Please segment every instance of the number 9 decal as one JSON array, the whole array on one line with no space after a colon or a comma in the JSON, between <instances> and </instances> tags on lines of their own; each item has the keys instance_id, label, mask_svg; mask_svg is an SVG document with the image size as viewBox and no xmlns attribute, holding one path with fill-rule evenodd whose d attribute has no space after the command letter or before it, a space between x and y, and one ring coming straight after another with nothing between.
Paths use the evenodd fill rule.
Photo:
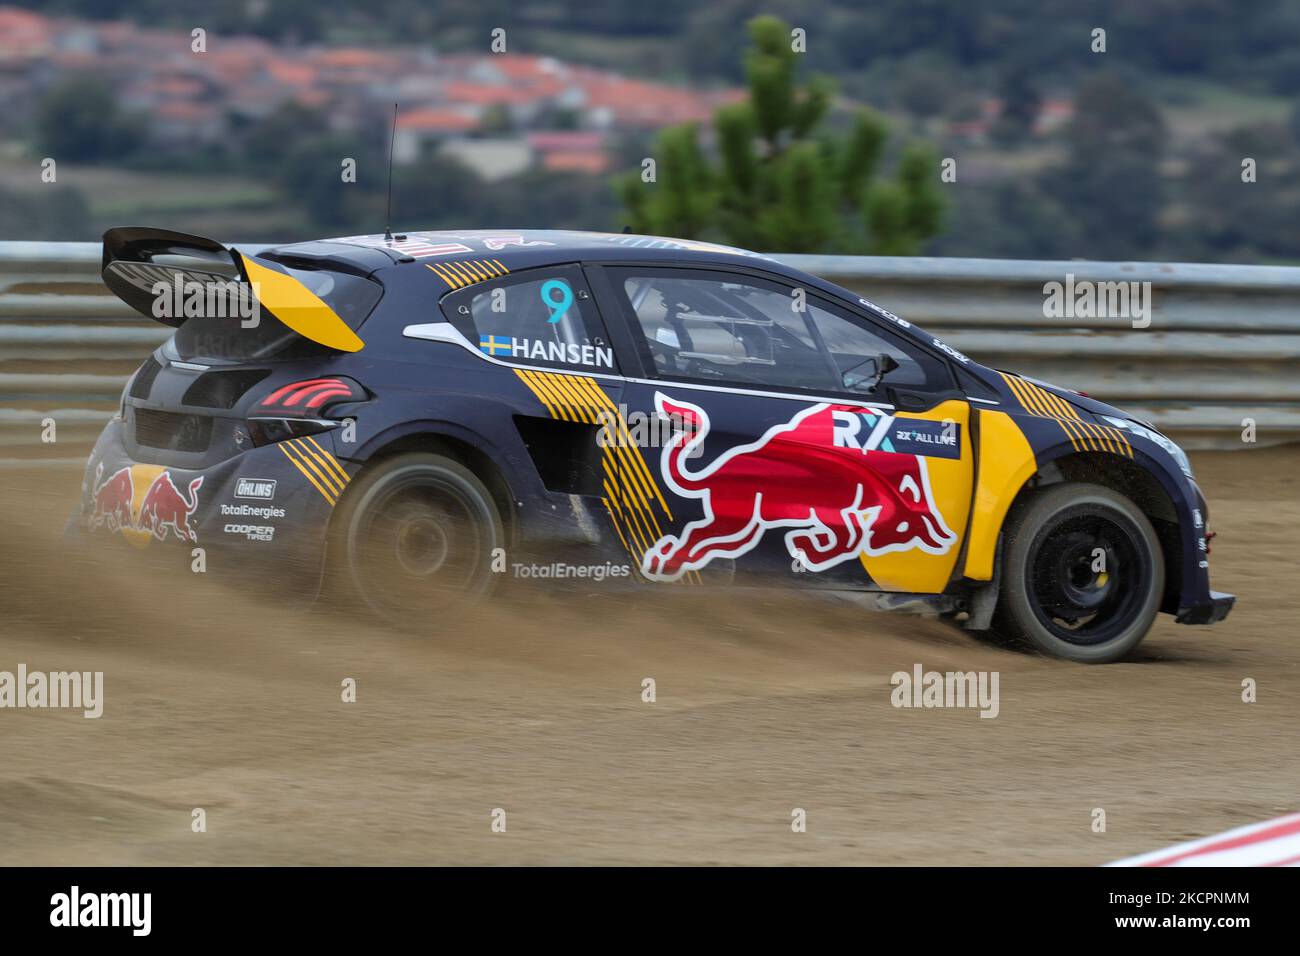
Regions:
<instances>
[{"instance_id":1,"label":"number 9 decal","mask_svg":"<svg viewBox=\"0 0 1300 956\"><path fill-rule=\"evenodd\" d=\"M573 293L566 281L558 279L551 279L543 283L540 289L540 297L551 313L548 322L553 325L564 318L574 301ZM559 294L558 302L552 293L558 290Z\"/></svg>"}]
</instances>

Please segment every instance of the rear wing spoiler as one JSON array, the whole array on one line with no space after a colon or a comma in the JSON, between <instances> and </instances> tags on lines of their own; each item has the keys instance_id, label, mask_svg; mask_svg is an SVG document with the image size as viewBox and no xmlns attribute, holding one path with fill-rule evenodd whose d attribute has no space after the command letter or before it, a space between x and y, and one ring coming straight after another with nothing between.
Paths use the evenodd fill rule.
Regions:
<instances>
[{"instance_id":1,"label":"rear wing spoiler","mask_svg":"<svg viewBox=\"0 0 1300 956\"><path fill-rule=\"evenodd\" d=\"M186 316L159 315L155 307L158 283L170 288L178 281L206 286L215 283L243 283L257 306L300 335L338 351L355 352L365 344L326 302L275 263L255 260L208 238L148 227L125 227L108 230L103 236L102 278L109 290L142 315L174 328L186 322Z\"/></svg>"},{"instance_id":2,"label":"rear wing spoiler","mask_svg":"<svg viewBox=\"0 0 1300 956\"><path fill-rule=\"evenodd\" d=\"M127 227L108 230L103 238L102 278L109 290L139 313L164 324L176 327L184 322L184 317L158 317L154 309L156 283L171 285L178 278L201 283L239 281L239 272L233 251L210 239L167 230L136 227Z\"/></svg>"}]
</instances>

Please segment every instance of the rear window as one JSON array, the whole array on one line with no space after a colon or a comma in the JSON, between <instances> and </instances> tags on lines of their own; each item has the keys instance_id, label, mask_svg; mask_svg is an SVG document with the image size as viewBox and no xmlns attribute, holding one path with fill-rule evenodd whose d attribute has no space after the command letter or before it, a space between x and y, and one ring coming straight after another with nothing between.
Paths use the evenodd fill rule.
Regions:
<instances>
[{"instance_id":1,"label":"rear window","mask_svg":"<svg viewBox=\"0 0 1300 956\"><path fill-rule=\"evenodd\" d=\"M200 357L241 360L292 359L312 356L328 349L299 335L264 310L260 311L256 325L248 328L236 309L219 308L187 319L177 330L174 340L175 349L183 359ZM382 295L382 288L377 282L360 276L320 269L291 268L277 262L279 268L302 283L336 312L351 329L357 330L373 310Z\"/></svg>"},{"instance_id":2,"label":"rear window","mask_svg":"<svg viewBox=\"0 0 1300 956\"><path fill-rule=\"evenodd\" d=\"M457 330L478 347L482 353L505 363L597 373L617 373L615 355L578 265L565 265L533 269L480 283L444 299L444 311Z\"/></svg>"}]
</instances>

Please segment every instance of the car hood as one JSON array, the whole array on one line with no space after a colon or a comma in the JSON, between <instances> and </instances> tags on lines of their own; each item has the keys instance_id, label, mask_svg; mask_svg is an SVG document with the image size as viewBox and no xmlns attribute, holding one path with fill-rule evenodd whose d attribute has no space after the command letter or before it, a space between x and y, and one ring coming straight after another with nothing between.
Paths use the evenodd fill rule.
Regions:
<instances>
[{"instance_id":1,"label":"car hood","mask_svg":"<svg viewBox=\"0 0 1300 956\"><path fill-rule=\"evenodd\" d=\"M1128 419L1133 419L1134 415L1124 410L1082 394L1071 389L1038 379L1022 375L1020 377L1050 392L1075 407L1095 415L1105 415Z\"/></svg>"}]
</instances>

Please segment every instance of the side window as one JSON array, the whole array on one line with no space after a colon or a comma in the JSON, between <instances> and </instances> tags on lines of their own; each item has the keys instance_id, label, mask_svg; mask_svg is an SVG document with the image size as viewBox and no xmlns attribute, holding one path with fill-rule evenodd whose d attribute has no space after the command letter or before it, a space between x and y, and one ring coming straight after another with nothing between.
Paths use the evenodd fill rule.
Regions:
<instances>
[{"instance_id":1,"label":"side window","mask_svg":"<svg viewBox=\"0 0 1300 956\"><path fill-rule=\"evenodd\" d=\"M594 372L617 373L617 367L613 349L577 266L565 266L526 271L472 286L445 299L442 307L450 322L486 355L514 364Z\"/></svg>"},{"instance_id":2,"label":"side window","mask_svg":"<svg viewBox=\"0 0 1300 956\"><path fill-rule=\"evenodd\" d=\"M897 368L888 373L887 380L892 385L922 388L940 380L937 376L937 362L919 350L910 348L892 337L856 319L844 316L810 305L808 310L840 372L851 384L861 368L862 358L889 355L897 364Z\"/></svg>"},{"instance_id":3,"label":"side window","mask_svg":"<svg viewBox=\"0 0 1300 956\"><path fill-rule=\"evenodd\" d=\"M884 354L898 365L886 374L888 384L922 388L943 381L942 363L867 321L813 297L793 296L791 288L743 276L692 271L611 269L615 285L624 295L644 339L646 355L656 376L678 380L872 395Z\"/></svg>"}]
</instances>

